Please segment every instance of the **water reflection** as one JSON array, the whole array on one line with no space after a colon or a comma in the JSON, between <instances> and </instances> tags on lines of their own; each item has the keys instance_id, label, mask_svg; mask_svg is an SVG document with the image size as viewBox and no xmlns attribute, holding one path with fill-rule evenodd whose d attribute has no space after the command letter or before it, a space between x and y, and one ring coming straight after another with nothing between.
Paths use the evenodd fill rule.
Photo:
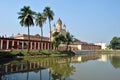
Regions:
<instances>
[{"instance_id":1,"label":"water reflection","mask_svg":"<svg viewBox=\"0 0 120 80\"><path fill-rule=\"evenodd\" d=\"M120 54L111 54L105 55L107 54L102 54L100 58L97 60L100 61L105 62L110 61L110 63L111 63L113 67L117 69L118 68L120 68Z\"/></svg>"},{"instance_id":2,"label":"water reflection","mask_svg":"<svg viewBox=\"0 0 120 80\"><path fill-rule=\"evenodd\" d=\"M71 67L69 63L65 63L61 64L55 63L57 64L52 65L50 69L52 74L52 80L60 79L61 80L65 80L65 78L70 76L75 69L72 65Z\"/></svg>"},{"instance_id":3,"label":"water reflection","mask_svg":"<svg viewBox=\"0 0 120 80\"><path fill-rule=\"evenodd\" d=\"M117 69L118 68L120 68L120 54L115 55L117 54L113 55L110 56L110 61L113 66L113 67Z\"/></svg>"},{"instance_id":4,"label":"water reflection","mask_svg":"<svg viewBox=\"0 0 120 80\"><path fill-rule=\"evenodd\" d=\"M88 55L81 55L70 57L58 57L42 58L32 58L32 59L30 58L18 61L11 61L11 62L0 65L0 80L74 80L76 79L72 79L71 76L76 75L76 70L81 69L82 69L81 64L81 63L85 63L89 65L90 66L92 65L93 68L93 64L88 63L87 61L94 61L98 60L97 64L98 63L102 61L103 62L108 62L110 61L114 68L120 68L120 56L118 55L112 55L114 54L107 55L103 54L103 55L94 54L90 54ZM76 67L75 64L78 64L79 62L79 66ZM86 70L82 71L85 72L85 71Z\"/></svg>"}]
</instances>

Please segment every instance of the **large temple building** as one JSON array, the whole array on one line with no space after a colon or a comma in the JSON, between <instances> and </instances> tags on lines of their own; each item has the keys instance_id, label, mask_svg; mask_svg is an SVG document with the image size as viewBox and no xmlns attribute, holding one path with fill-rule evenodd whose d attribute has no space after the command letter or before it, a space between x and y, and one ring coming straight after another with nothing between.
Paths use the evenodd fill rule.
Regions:
<instances>
[{"instance_id":1,"label":"large temple building","mask_svg":"<svg viewBox=\"0 0 120 80\"><path fill-rule=\"evenodd\" d=\"M51 34L55 33L53 32L58 32L63 35L66 36L66 25L64 25L66 24L62 25L62 22L60 18L59 18L56 24L53 25L53 28ZM51 40L53 40L53 37L51 37Z\"/></svg>"}]
</instances>

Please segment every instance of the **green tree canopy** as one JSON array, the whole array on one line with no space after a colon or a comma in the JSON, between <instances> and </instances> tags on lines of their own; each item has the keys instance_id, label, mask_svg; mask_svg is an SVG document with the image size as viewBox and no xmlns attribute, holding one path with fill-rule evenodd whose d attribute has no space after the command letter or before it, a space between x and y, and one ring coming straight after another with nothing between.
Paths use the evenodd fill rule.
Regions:
<instances>
[{"instance_id":1,"label":"green tree canopy","mask_svg":"<svg viewBox=\"0 0 120 80\"><path fill-rule=\"evenodd\" d=\"M53 38L54 38L52 42L55 47L58 48L58 46L62 43L66 44L66 50L68 50L68 46L72 43L73 43L73 38L74 40L73 35L71 35L68 31L65 36L61 34L58 32L54 32L53 36L52 34Z\"/></svg>"},{"instance_id":2,"label":"green tree canopy","mask_svg":"<svg viewBox=\"0 0 120 80\"><path fill-rule=\"evenodd\" d=\"M54 32L52 36L54 37L52 38L54 38L52 42L56 49L57 47L58 49L58 47L63 41L64 39L65 41L65 37L61 34L58 32Z\"/></svg>"},{"instance_id":3,"label":"green tree canopy","mask_svg":"<svg viewBox=\"0 0 120 80\"><path fill-rule=\"evenodd\" d=\"M120 49L120 37L113 37L111 41L110 40L110 44L109 47L113 49Z\"/></svg>"},{"instance_id":4,"label":"green tree canopy","mask_svg":"<svg viewBox=\"0 0 120 80\"><path fill-rule=\"evenodd\" d=\"M67 45L66 50L68 50L68 44L69 46L72 42L73 44L73 35L72 35L68 32L67 31L65 39L66 45Z\"/></svg>"}]
</instances>

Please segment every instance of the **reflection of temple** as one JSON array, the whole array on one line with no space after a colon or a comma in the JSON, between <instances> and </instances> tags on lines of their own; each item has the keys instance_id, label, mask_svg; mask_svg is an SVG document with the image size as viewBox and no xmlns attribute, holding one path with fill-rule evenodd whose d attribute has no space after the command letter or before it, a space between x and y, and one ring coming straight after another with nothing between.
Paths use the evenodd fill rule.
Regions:
<instances>
[{"instance_id":1,"label":"reflection of temple","mask_svg":"<svg viewBox=\"0 0 120 80\"><path fill-rule=\"evenodd\" d=\"M99 57L98 61L106 62L108 60L108 56L104 54L102 54L100 58Z\"/></svg>"}]
</instances>

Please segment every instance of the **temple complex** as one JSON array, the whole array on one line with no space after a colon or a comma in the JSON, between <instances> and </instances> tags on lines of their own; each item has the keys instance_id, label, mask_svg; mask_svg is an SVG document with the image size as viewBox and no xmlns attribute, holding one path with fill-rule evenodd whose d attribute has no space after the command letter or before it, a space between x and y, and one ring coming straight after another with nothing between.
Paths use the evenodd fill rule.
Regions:
<instances>
[{"instance_id":1,"label":"temple complex","mask_svg":"<svg viewBox=\"0 0 120 80\"><path fill-rule=\"evenodd\" d=\"M14 37L8 37L10 38L6 37L0 37L0 50L12 50L10 49L15 50L22 50L20 49L25 50L28 48L28 36L27 34L23 34L17 33L19 34L12 36ZM50 48L50 42L49 37L44 37L44 36L42 37L38 34L34 34L36 35L30 35L30 44L29 46L30 50L49 50ZM69 49L72 50L100 50L101 48L101 46L99 45L91 44L84 42L83 42L79 40L77 40L77 41L69 45ZM66 36L66 25L64 24L63 26L62 22L63 21L59 18L56 24L53 25L53 30L52 28L51 34L55 33L53 32L58 32L63 35ZM65 50L66 48L66 44L60 44L60 47L59 45L58 50ZM53 45L52 44L52 49L55 49ZM52 42L53 38L51 35L51 40Z\"/></svg>"}]
</instances>

